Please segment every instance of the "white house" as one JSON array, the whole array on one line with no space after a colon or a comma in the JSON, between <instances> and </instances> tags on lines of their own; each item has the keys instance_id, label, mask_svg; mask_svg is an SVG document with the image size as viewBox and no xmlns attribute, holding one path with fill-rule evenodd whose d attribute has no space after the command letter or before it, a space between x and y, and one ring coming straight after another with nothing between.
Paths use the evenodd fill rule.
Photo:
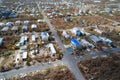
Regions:
<instances>
[{"instance_id":1,"label":"white house","mask_svg":"<svg viewBox=\"0 0 120 80\"><path fill-rule=\"evenodd\" d=\"M12 22L7 22L6 25L7 27L11 27L15 24Z\"/></svg>"},{"instance_id":2,"label":"white house","mask_svg":"<svg viewBox=\"0 0 120 80\"><path fill-rule=\"evenodd\" d=\"M56 51L53 44L51 42L48 46L51 52L51 56L55 55L56 53Z\"/></svg>"},{"instance_id":3,"label":"white house","mask_svg":"<svg viewBox=\"0 0 120 80\"><path fill-rule=\"evenodd\" d=\"M32 24L31 27L32 29L36 29L37 27L37 25L36 24Z\"/></svg>"},{"instance_id":4,"label":"white house","mask_svg":"<svg viewBox=\"0 0 120 80\"><path fill-rule=\"evenodd\" d=\"M32 41L35 42L38 37L36 35L32 35Z\"/></svg>"},{"instance_id":5,"label":"white house","mask_svg":"<svg viewBox=\"0 0 120 80\"><path fill-rule=\"evenodd\" d=\"M93 30L100 34L104 33L105 32L99 29L95 29Z\"/></svg>"},{"instance_id":6,"label":"white house","mask_svg":"<svg viewBox=\"0 0 120 80\"><path fill-rule=\"evenodd\" d=\"M4 27L5 25L5 24L0 22L0 27Z\"/></svg>"},{"instance_id":7,"label":"white house","mask_svg":"<svg viewBox=\"0 0 120 80\"><path fill-rule=\"evenodd\" d=\"M25 22L24 20L24 25L28 25L29 23L29 21L27 19Z\"/></svg>"},{"instance_id":8,"label":"white house","mask_svg":"<svg viewBox=\"0 0 120 80\"><path fill-rule=\"evenodd\" d=\"M23 46L22 47L21 45L20 50L27 50L27 46L25 45Z\"/></svg>"},{"instance_id":9,"label":"white house","mask_svg":"<svg viewBox=\"0 0 120 80\"><path fill-rule=\"evenodd\" d=\"M41 35L43 41L48 41L49 37L49 34L46 32L42 32Z\"/></svg>"},{"instance_id":10,"label":"white house","mask_svg":"<svg viewBox=\"0 0 120 80\"><path fill-rule=\"evenodd\" d=\"M19 63L20 60L26 61L28 53L26 52L20 52L16 55L15 59L15 63Z\"/></svg>"},{"instance_id":11,"label":"white house","mask_svg":"<svg viewBox=\"0 0 120 80\"><path fill-rule=\"evenodd\" d=\"M94 43L97 43L102 42L102 39L94 35L91 35L90 38Z\"/></svg>"},{"instance_id":12,"label":"white house","mask_svg":"<svg viewBox=\"0 0 120 80\"><path fill-rule=\"evenodd\" d=\"M87 47L92 49L93 47L94 49L94 45L90 43L84 39L81 39L81 44Z\"/></svg>"},{"instance_id":13,"label":"white house","mask_svg":"<svg viewBox=\"0 0 120 80\"><path fill-rule=\"evenodd\" d=\"M70 38L70 37L65 30L64 30L62 34L64 38L65 37L66 39Z\"/></svg>"},{"instance_id":14,"label":"white house","mask_svg":"<svg viewBox=\"0 0 120 80\"><path fill-rule=\"evenodd\" d=\"M41 19L38 19L37 22L39 23L43 23L45 21Z\"/></svg>"},{"instance_id":15,"label":"white house","mask_svg":"<svg viewBox=\"0 0 120 80\"><path fill-rule=\"evenodd\" d=\"M71 32L77 36L81 36L85 35L85 32L83 31L78 27L73 27L75 28L71 29Z\"/></svg>"},{"instance_id":16,"label":"white house","mask_svg":"<svg viewBox=\"0 0 120 80\"><path fill-rule=\"evenodd\" d=\"M23 33L24 32L27 32L28 30L28 26L26 25L25 24L22 28Z\"/></svg>"},{"instance_id":17,"label":"white house","mask_svg":"<svg viewBox=\"0 0 120 80\"><path fill-rule=\"evenodd\" d=\"M16 25L20 25L22 22L19 20L15 22Z\"/></svg>"},{"instance_id":18,"label":"white house","mask_svg":"<svg viewBox=\"0 0 120 80\"><path fill-rule=\"evenodd\" d=\"M18 30L18 26L14 26L10 29L13 31L17 32Z\"/></svg>"},{"instance_id":19,"label":"white house","mask_svg":"<svg viewBox=\"0 0 120 80\"><path fill-rule=\"evenodd\" d=\"M28 40L28 37L26 35L22 35L24 36L21 36L20 41L21 42L19 42L21 46L25 45Z\"/></svg>"},{"instance_id":20,"label":"white house","mask_svg":"<svg viewBox=\"0 0 120 80\"><path fill-rule=\"evenodd\" d=\"M104 37L99 37L103 42L107 44L111 44L113 42L111 40Z\"/></svg>"}]
</instances>

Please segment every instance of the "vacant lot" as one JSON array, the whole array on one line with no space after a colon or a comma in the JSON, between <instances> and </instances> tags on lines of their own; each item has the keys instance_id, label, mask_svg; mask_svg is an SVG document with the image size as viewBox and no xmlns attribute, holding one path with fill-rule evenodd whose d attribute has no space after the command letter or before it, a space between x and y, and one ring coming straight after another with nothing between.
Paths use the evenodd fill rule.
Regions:
<instances>
[{"instance_id":1,"label":"vacant lot","mask_svg":"<svg viewBox=\"0 0 120 80\"><path fill-rule=\"evenodd\" d=\"M108 57L104 57L100 58L100 57L95 59L91 59L83 62L80 62L78 65L79 67L82 71L87 80L91 78L91 79L96 80L120 80L120 74L119 76L120 72L120 53L116 54L108 55Z\"/></svg>"},{"instance_id":2,"label":"vacant lot","mask_svg":"<svg viewBox=\"0 0 120 80\"><path fill-rule=\"evenodd\" d=\"M62 18L55 18L51 20L51 22L54 26L56 29L69 29L75 27L86 27L94 25L92 26L96 25L105 24L111 25L111 22L106 20L103 18L102 18L95 16L87 15L89 16L72 17L71 16L72 22L67 22ZM84 21L84 24L81 23ZM62 25L61 26L61 24L62 24Z\"/></svg>"}]
</instances>

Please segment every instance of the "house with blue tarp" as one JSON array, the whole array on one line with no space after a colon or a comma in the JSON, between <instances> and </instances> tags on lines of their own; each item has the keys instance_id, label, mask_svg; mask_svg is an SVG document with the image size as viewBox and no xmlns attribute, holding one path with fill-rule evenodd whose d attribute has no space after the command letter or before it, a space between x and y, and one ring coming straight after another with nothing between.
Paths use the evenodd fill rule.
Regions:
<instances>
[{"instance_id":1,"label":"house with blue tarp","mask_svg":"<svg viewBox=\"0 0 120 80\"><path fill-rule=\"evenodd\" d=\"M73 38L71 41L71 44L74 49L82 49L82 45L81 44L77 39Z\"/></svg>"}]
</instances>

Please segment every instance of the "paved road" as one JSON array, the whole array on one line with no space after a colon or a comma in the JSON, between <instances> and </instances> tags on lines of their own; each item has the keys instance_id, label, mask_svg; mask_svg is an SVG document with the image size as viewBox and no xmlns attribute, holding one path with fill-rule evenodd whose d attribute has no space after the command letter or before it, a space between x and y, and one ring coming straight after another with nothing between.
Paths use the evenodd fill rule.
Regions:
<instances>
[{"instance_id":1,"label":"paved road","mask_svg":"<svg viewBox=\"0 0 120 80\"><path fill-rule=\"evenodd\" d=\"M21 74L25 74L30 72L34 72L38 70L44 70L50 68L52 68L58 66L62 66L63 65L62 61L54 61L56 62L42 64L37 65L29 67L21 68L22 69L7 71L9 72L0 73L0 79L12 77L10 76L17 76Z\"/></svg>"},{"instance_id":2,"label":"paved road","mask_svg":"<svg viewBox=\"0 0 120 80\"><path fill-rule=\"evenodd\" d=\"M73 62L73 57L72 59L71 55L69 55L68 51L67 51L62 42L57 34L57 33L54 29L52 24L51 24L49 20L45 14L43 10L42 11L38 3L37 4L37 5L46 22L48 25L52 33L55 37L56 42L57 42L60 47L61 48L64 55L63 60L64 64L68 67L75 76L76 78L76 80L85 80L85 79L77 66L75 62Z\"/></svg>"},{"instance_id":3,"label":"paved road","mask_svg":"<svg viewBox=\"0 0 120 80\"><path fill-rule=\"evenodd\" d=\"M113 54L119 52L120 52L120 48L111 48L113 49L108 49L106 50L93 53L88 54L90 55L83 56L83 57L78 59L77 62L78 62L90 59L91 58L104 55Z\"/></svg>"}]
</instances>

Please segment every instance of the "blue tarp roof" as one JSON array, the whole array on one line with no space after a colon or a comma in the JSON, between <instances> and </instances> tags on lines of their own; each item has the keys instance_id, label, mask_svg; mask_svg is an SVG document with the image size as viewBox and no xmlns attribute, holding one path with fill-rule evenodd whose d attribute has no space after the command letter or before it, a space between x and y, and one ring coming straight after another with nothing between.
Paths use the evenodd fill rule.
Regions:
<instances>
[{"instance_id":1,"label":"blue tarp roof","mask_svg":"<svg viewBox=\"0 0 120 80\"><path fill-rule=\"evenodd\" d=\"M80 44L80 42L76 39L72 39L71 42L77 46L81 45Z\"/></svg>"}]
</instances>

